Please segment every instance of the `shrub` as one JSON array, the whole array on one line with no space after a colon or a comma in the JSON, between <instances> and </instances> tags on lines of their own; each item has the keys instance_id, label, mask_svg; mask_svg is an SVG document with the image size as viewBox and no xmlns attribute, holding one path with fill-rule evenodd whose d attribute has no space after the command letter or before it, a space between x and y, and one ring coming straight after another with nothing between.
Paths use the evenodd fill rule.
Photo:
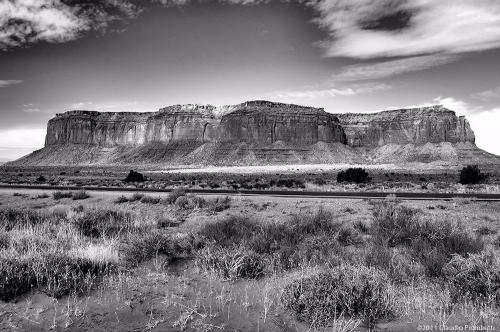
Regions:
<instances>
[{"instance_id":1,"label":"shrub","mask_svg":"<svg viewBox=\"0 0 500 332\"><path fill-rule=\"evenodd\" d=\"M208 245L199 252L196 256L195 264L200 271L211 273L222 279L229 280L233 280L238 278L255 279L262 277L265 265L262 256L241 246L225 248L215 245Z\"/></svg>"},{"instance_id":2,"label":"shrub","mask_svg":"<svg viewBox=\"0 0 500 332\"><path fill-rule=\"evenodd\" d=\"M31 267L32 265L30 260L14 257L16 258L0 258L0 301L9 301L31 290L34 286L36 282L35 276Z\"/></svg>"},{"instance_id":3,"label":"shrub","mask_svg":"<svg viewBox=\"0 0 500 332\"><path fill-rule=\"evenodd\" d=\"M34 263L32 267L36 276L37 284L40 290L48 294L49 296L58 298L69 294L73 292L80 295L90 291L104 275L114 270L116 267L108 263L104 263L96 262L86 258L72 257L62 254L45 254L42 258Z\"/></svg>"},{"instance_id":4,"label":"shrub","mask_svg":"<svg viewBox=\"0 0 500 332\"><path fill-rule=\"evenodd\" d=\"M230 208L231 204L231 200L229 196L225 196L224 198L219 197L212 199L207 200L205 205L207 210L213 213L220 212L221 212Z\"/></svg>"},{"instance_id":5,"label":"shrub","mask_svg":"<svg viewBox=\"0 0 500 332\"><path fill-rule=\"evenodd\" d=\"M80 190L73 193L72 194L72 199L75 200L83 200L88 198L91 196L84 190Z\"/></svg>"},{"instance_id":6,"label":"shrub","mask_svg":"<svg viewBox=\"0 0 500 332\"><path fill-rule=\"evenodd\" d=\"M109 272L114 271L115 267L109 264L94 262L88 259L72 257L59 253L45 253L40 256L27 259L11 258L0 258L0 300L7 301L14 299L36 287L51 296L57 298L72 293L83 294L93 288L102 276Z\"/></svg>"},{"instance_id":7,"label":"shrub","mask_svg":"<svg viewBox=\"0 0 500 332\"><path fill-rule=\"evenodd\" d=\"M345 171L342 171L337 174L337 182L342 183L342 182L359 183L365 183L370 181L369 175L367 171L365 169L359 168L350 168Z\"/></svg>"},{"instance_id":8,"label":"shrub","mask_svg":"<svg viewBox=\"0 0 500 332\"><path fill-rule=\"evenodd\" d=\"M377 241L383 243L393 246L403 243L407 243L413 238L418 236L420 229L419 219L421 214L420 210L411 208L388 201L375 203L373 210L374 220L372 230Z\"/></svg>"},{"instance_id":9,"label":"shrub","mask_svg":"<svg viewBox=\"0 0 500 332\"><path fill-rule=\"evenodd\" d=\"M144 196L140 199L141 203L150 204L158 204L160 201L160 197L146 196L148 195Z\"/></svg>"},{"instance_id":10,"label":"shrub","mask_svg":"<svg viewBox=\"0 0 500 332\"><path fill-rule=\"evenodd\" d=\"M192 253L192 250L197 248L196 240L194 237L190 236L179 238L174 238L170 235L162 233L158 231L153 231L153 232L133 234L129 240L122 246L121 250L123 258L126 264L136 266L142 262L155 257L159 255L164 256L170 261L188 256Z\"/></svg>"},{"instance_id":11,"label":"shrub","mask_svg":"<svg viewBox=\"0 0 500 332\"><path fill-rule=\"evenodd\" d=\"M380 245L376 245L368 248L367 254L365 257L365 265L372 267L376 267L385 271L392 280L399 283L409 283L421 279L425 274L424 266L417 261L413 259L407 249L403 248L388 248Z\"/></svg>"},{"instance_id":12,"label":"shrub","mask_svg":"<svg viewBox=\"0 0 500 332\"><path fill-rule=\"evenodd\" d=\"M174 204L179 197L183 196L187 195L186 194L185 190L181 188L177 188L170 192L166 199L165 200L167 204Z\"/></svg>"},{"instance_id":13,"label":"shrub","mask_svg":"<svg viewBox=\"0 0 500 332\"><path fill-rule=\"evenodd\" d=\"M181 210L188 210L191 208L189 199L185 196L181 196L176 199L175 204L176 208L180 209Z\"/></svg>"},{"instance_id":14,"label":"shrub","mask_svg":"<svg viewBox=\"0 0 500 332\"><path fill-rule=\"evenodd\" d=\"M124 180L124 182L129 183L141 182L145 182L146 181L146 177L142 174L133 170L132 169Z\"/></svg>"},{"instance_id":15,"label":"shrub","mask_svg":"<svg viewBox=\"0 0 500 332\"><path fill-rule=\"evenodd\" d=\"M342 225L342 226L339 231L337 238L340 243L344 245L352 245L362 243L363 240L358 232L352 225L348 224L346 225Z\"/></svg>"},{"instance_id":16,"label":"shrub","mask_svg":"<svg viewBox=\"0 0 500 332\"><path fill-rule=\"evenodd\" d=\"M469 165L465 167L460 171L460 178L459 182L462 184L475 184L483 182L487 177L486 175L482 173L477 165Z\"/></svg>"},{"instance_id":17,"label":"shrub","mask_svg":"<svg viewBox=\"0 0 500 332\"><path fill-rule=\"evenodd\" d=\"M132 219L130 214L111 210L92 210L79 214L74 217L73 223L77 230L86 236L95 238L103 236L109 236L119 234L122 230L126 230L132 228Z\"/></svg>"},{"instance_id":18,"label":"shrub","mask_svg":"<svg viewBox=\"0 0 500 332\"><path fill-rule=\"evenodd\" d=\"M497 253L492 250L488 250L475 254L471 254L466 258L459 255L454 255L450 262L443 268L444 274L446 278L452 285L452 294L455 299L464 297L472 299L492 300L498 304L500 303L500 260Z\"/></svg>"},{"instance_id":19,"label":"shrub","mask_svg":"<svg viewBox=\"0 0 500 332\"><path fill-rule=\"evenodd\" d=\"M383 202L374 206L374 224L372 228L376 243L383 245L395 246L400 244L408 246L412 251L414 257L416 257L425 268L428 275L434 277L442 276L442 268L451 258L453 254L468 255L466 254L480 252L484 247L484 243L481 238L474 234L458 223L453 222L449 220L435 221L423 220L420 211L403 206L390 202Z\"/></svg>"},{"instance_id":20,"label":"shrub","mask_svg":"<svg viewBox=\"0 0 500 332\"><path fill-rule=\"evenodd\" d=\"M37 195L37 198L42 199L51 197L46 193L42 193L42 194Z\"/></svg>"},{"instance_id":21,"label":"shrub","mask_svg":"<svg viewBox=\"0 0 500 332\"><path fill-rule=\"evenodd\" d=\"M342 315L350 317L359 317L365 319L369 326L373 326L379 319L393 316L393 310L388 292L387 275L378 269L361 266L355 266L342 264L327 272L320 273L309 277L297 280L286 286L281 297L281 301L286 309L291 310L296 316L298 320L317 326L325 326Z\"/></svg>"},{"instance_id":22,"label":"shrub","mask_svg":"<svg viewBox=\"0 0 500 332\"><path fill-rule=\"evenodd\" d=\"M42 175L40 175L40 176L36 178L36 182L42 183L47 181L47 179Z\"/></svg>"},{"instance_id":23,"label":"shrub","mask_svg":"<svg viewBox=\"0 0 500 332\"><path fill-rule=\"evenodd\" d=\"M230 217L210 223L205 224L200 230L198 234L206 239L217 243L218 245L228 247L239 243L246 238L249 238L253 233L257 231L258 227L257 223L254 222L247 218L239 216L230 216Z\"/></svg>"},{"instance_id":24,"label":"shrub","mask_svg":"<svg viewBox=\"0 0 500 332\"><path fill-rule=\"evenodd\" d=\"M120 204L125 203L129 201L129 199L123 195L119 196L114 202L116 204Z\"/></svg>"},{"instance_id":25,"label":"shrub","mask_svg":"<svg viewBox=\"0 0 500 332\"><path fill-rule=\"evenodd\" d=\"M128 200L131 202L133 202L141 200L144 196L144 194L140 193L134 193Z\"/></svg>"},{"instance_id":26,"label":"shrub","mask_svg":"<svg viewBox=\"0 0 500 332\"><path fill-rule=\"evenodd\" d=\"M6 232L16 227L23 228L21 227L32 226L42 224L46 222L50 222L56 224L65 218L65 214L61 215L54 213L51 215L47 215L43 212L30 209L6 208L0 208L0 224Z\"/></svg>"},{"instance_id":27,"label":"shrub","mask_svg":"<svg viewBox=\"0 0 500 332\"><path fill-rule=\"evenodd\" d=\"M72 197L72 193L69 191L56 191L55 193L54 191L52 195L55 200L58 200L66 198L70 198Z\"/></svg>"}]
</instances>

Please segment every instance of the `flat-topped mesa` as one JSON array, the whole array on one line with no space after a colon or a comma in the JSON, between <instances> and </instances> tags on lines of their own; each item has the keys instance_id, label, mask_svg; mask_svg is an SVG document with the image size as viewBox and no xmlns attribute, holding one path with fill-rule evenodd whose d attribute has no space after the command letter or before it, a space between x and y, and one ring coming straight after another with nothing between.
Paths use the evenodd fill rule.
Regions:
<instances>
[{"instance_id":1,"label":"flat-topped mesa","mask_svg":"<svg viewBox=\"0 0 500 332\"><path fill-rule=\"evenodd\" d=\"M457 117L454 111L449 110L441 105L417 108L392 110L374 113L351 114L353 113L336 114L346 134L348 145L355 147L370 147L381 146L387 144L414 144L437 143L445 142L454 143L466 142L475 143L475 136L468 122L464 116Z\"/></svg>"},{"instance_id":2,"label":"flat-topped mesa","mask_svg":"<svg viewBox=\"0 0 500 332\"><path fill-rule=\"evenodd\" d=\"M232 106L217 107L210 105L176 105L163 108L153 113L102 113L90 111L71 111L58 115L49 121L46 139L46 146L62 144L90 144L104 147L127 146L138 146L149 143L176 143L180 142L211 143L236 143L245 142L251 144L271 144L278 141L295 145L307 145L319 142L333 143L334 142L345 143L345 136L338 119L320 108L316 108L261 101L254 101Z\"/></svg>"}]
</instances>

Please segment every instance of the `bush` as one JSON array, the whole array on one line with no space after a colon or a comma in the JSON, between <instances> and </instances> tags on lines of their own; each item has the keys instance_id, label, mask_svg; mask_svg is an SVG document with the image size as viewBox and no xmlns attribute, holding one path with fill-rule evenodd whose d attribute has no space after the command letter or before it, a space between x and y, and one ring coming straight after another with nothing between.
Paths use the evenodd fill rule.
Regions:
<instances>
[{"instance_id":1,"label":"bush","mask_svg":"<svg viewBox=\"0 0 500 332\"><path fill-rule=\"evenodd\" d=\"M388 248L380 245L376 245L368 248L367 254L365 257L365 265L372 267L376 267L386 272L393 281L400 283L410 283L422 279L425 274L425 267L417 261L413 259L407 249L403 248Z\"/></svg>"},{"instance_id":2,"label":"bush","mask_svg":"<svg viewBox=\"0 0 500 332\"><path fill-rule=\"evenodd\" d=\"M387 275L378 269L361 266L355 266L342 264L327 272L320 273L309 277L297 280L286 286L281 297L281 301L286 309L291 310L296 316L298 320L303 321L315 326L326 326L337 318L343 315L349 317L365 319L369 326L373 326L379 319L393 316L393 310L388 292Z\"/></svg>"},{"instance_id":3,"label":"bush","mask_svg":"<svg viewBox=\"0 0 500 332\"><path fill-rule=\"evenodd\" d=\"M143 196L140 201L142 202L140 203L151 204L158 204L160 201L160 197L155 197L149 196L145 195L147 196Z\"/></svg>"},{"instance_id":4,"label":"bush","mask_svg":"<svg viewBox=\"0 0 500 332\"><path fill-rule=\"evenodd\" d=\"M91 210L75 216L73 220L73 223L77 230L86 236L96 238L103 236L110 236L119 234L121 231L129 229L132 227L132 219L130 214L111 210Z\"/></svg>"},{"instance_id":5,"label":"bush","mask_svg":"<svg viewBox=\"0 0 500 332\"><path fill-rule=\"evenodd\" d=\"M128 200L128 201L133 202L141 200L144 196L144 194L140 193L134 193Z\"/></svg>"},{"instance_id":6,"label":"bush","mask_svg":"<svg viewBox=\"0 0 500 332\"><path fill-rule=\"evenodd\" d=\"M27 259L11 258L0 258L0 300L5 301L9 301L27 292L36 287L50 296L58 298L71 293L82 294L91 290L102 276L109 272L114 271L115 266L108 264L95 262L88 259L72 257L58 253L47 253L40 256Z\"/></svg>"},{"instance_id":7,"label":"bush","mask_svg":"<svg viewBox=\"0 0 500 332\"><path fill-rule=\"evenodd\" d=\"M352 245L362 243L363 240L357 230L351 225L347 224L348 225L342 225L342 226L339 231L338 236L337 238L340 243L344 245Z\"/></svg>"},{"instance_id":8,"label":"bush","mask_svg":"<svg viewBox=\"0 0 500 332\"><path fill-rule=\"evenodd\" d=\"M255 279L263 276L265 266L264 261L262 256L242 246L228 248L224 248L216 245L208 245L197 254L195 264L200 271L211 273L224 280L233 280L238 278Z\"/></svg>"},{"instance_id":9,"label":"bush","mask_svg":"<svg viewBox=\"0 0 500 332\"><path fill-rule=\"evenodd\" d=\"M91 196L84 190L80 190L73 193L72 194L72 199L75 200L83 200L88 198Z\"/></svg>"},{"instance_id":10,"label":"bush","mask_svg":"<svg viewBox=\"0 0 500 332\"><path fill-rule=\"evenodd\" d=\"M181 196L176 199L175 204L176 208L177 208L181 210L188 210L191 208L190 204L190 200L185 196Z\"/></svg>"},{"instance_id":11,"label":"bush","mask_svg":"<svg viewBox=\"0 0 500 332\"><path fill-rule=\"evenodd\" d=\"M129 183L141 182L145 182L146 181L146 177L142 174L133 170L131 170L125 179L124 182Z\"/></svg>"},{"instance_id":12,"label":"bush","mask_svg":"<svg viewBox=\"0 0 500 332\"><path fill-rule=\"evenodd\" d=\"M40 290L52 297L59 298L74 292L79 295L89 292L104 275L115 270L116 267L108 263L102 263L93 261L89 259L77 257L72 257L62 254L45 254L41 259L36 261L32 267L36 276L37 284Z\"/></svg>"},{"instance_id":13,"label":"bush","mask_svg":"<svg viewBox=\"0 0 500 332\"><path fill-rule=\"evenodd\" d=\"M487 177L484 173L483 175L477 165L470 165L465 167L460 171L460 178L459 182L462 184L475 184L483 182Z\"/></svg>"},{"instance_id":14,"label":"bush","mask_svg":"<svg viewBox=\"0 0 500 332\"><path fill-rule=\"evenodd\" d=\"M437 277L442 276L442 268L451 258L453 254L465 255L480 252L484 247L484 243L481 238L468 230L463 225L448 220L436 221L422 220L422 216L419 210L413 209L390 202L383 202L374 206L374 224L372 229L376 244L393 246L404 245L410 248L413 254L425 268L428 276Z\"/></svg>"},{"instance_id":15,"label":"bush","mask_svg":"<svg viewBox=\"0 0 500 332\"><path fill-rule=\"evenodd\" d=\"M229 247L239 243L246 238L250 238L252 234L258 230L258 224L247 218L239 216L230 216L230 217L210 223L205 224L200 230L198 234L210 242L215 242L221 246Z\"/></svg>"},{"instance_id":16,"label":"bush","mask_svg":"<svg viewBox=\"0 0 500 332\"><path fill-rule=\"evenodd\" d=\"M489 301L491 300L500 305L500 260L497 253L492 250L488 250L475 254L471 254L466 258L459 255L454 255L450 262L443 268L444 274L453 287L452 294L456 299L465 297L469 299L480 299Z\"/></svg>"},{"instance_id":17,"label":"bush","mask_svg":"<svg viewBox=\"0 0 500 332\"><path fill-rule=\"evenodd\" d=\"M226 196L223 198L219 197L212 199L207 200L205 206L207 210L213 213L221 212L230 208L231 204L231 200L230 197Z\"/></svg>"},{"instance_id":18,"label":"bush","mask_svg":"<svg viewBox=\"0 0 500 332\"><path fill-rule=\"evenodd\" d=\"M114 202L116 204L120 204L125 203L129 201L129 199L123 195L119 196Z\"/></svg>"},{"instance_id":19,"label":"bush","mask_svg":"<svg viewBox=\"0 0 500 332\"><path fill-rule=\"evenodd\" d=\"M179 197L183 196L187 195L186 194L185 190L181 188L177 188L170 192L166 199L165 200L167 204L174 204Z\"/></svg>"},{"instance_id":20,"label":"bush","mask_svg":"<svg viewBox=\"0 0 500 332\"><path fill-rule=\"evenodd\" d=\"M350 168L345 171L342 171L337 174L337 182L341 183L345 182L354 183L366 183L370 181L369 175L367 171L361 168Z\"/></svg>"},{"instance_id":21,"label":"bush","mask_svg":"<svg viewBox=\"0 0 500 332\"><path fill-rule=\"evenodd\" d=\"M136 266L142 262L155 257L159 255L164 256L170 261L191 255L193 249L197 249L196 239L191 236L180 238L174 238L170 235L162 233L158 231L152 231L154 232L136 234L132 235L128 242L122 246L121 250L124 261L127 265Z\"/></svg>"},{"instance_id":22,"label":"bush","mask_svg":"<svg viewBox=\"0 0 500 332\"><path fill-rule=\"evenodd\" d=\"M36 280L32 267L32 262L29 260L16 257L17 258L0 258L0 301L9 301L14 299L19 296L28 292L35 286Z\"/></svg>"},{"instance_id":23,"label":"bush","mask_svg":"<svg viewBox=\"0 0 500 332\"><path fill-rule=\"evenodd\" d=\"M55 200L58 200L66 198L70 198L72 197L72 193L69 191L56 191L55 193L54 191L52 195Z\"/></svg>"},{"instance_id":24,"label":"bush","mask_svg":"<svg viewBox=\"0 0 500 332\"><path fill-rule=\"evenodd\" d=\"M42 175L36 178L36 182L43 183L47 181L47 179Z\"/></svg>"}]
</instances>

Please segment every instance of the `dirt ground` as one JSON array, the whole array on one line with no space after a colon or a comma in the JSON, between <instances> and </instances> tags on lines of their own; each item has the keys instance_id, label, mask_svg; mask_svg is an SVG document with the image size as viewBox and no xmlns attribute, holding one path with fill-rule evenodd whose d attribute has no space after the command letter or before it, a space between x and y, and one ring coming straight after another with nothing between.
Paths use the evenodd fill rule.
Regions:
<instances>
[{"instance_id":1,"label":"dirt ground","mask_svg":"<svg viewBox=\"0 0 500 332\"><path fill-rule=\"evenodd\" d=\"M174 264L168 264L158 257L135 269L109 277L93 292L85 297L68 297L57 300L39 292L32 292L12 302L5 303L0 301L0 331L7 331L233 331L305 331L310 328L295 320L280 305L280 292L286 281L314 272L310 270L256 280L242 280L234 282L225 282L199 273L190 261L181 261ZM149 204L138 202L129 202L118 205L114 201L123 193L89 192L90 198L77 201L69 199L54 200L48 191L49 197L39 198L43 191L0 189L0 203L2 207L25 207L55 211L64 211L80 205L89 208L121 209L148 218L155 218L159 216L180 217L184 220L174 232L187 232L194 231L206 222L232 215L247 215L259 221L285 221L293 214L315 212L320 206L332 212L335 219L343 223L370 222L372 205L371 200L258 197L245 197L233 196L229 210L218 213L200 210L180 216L168 206L161 204ZM493 241L500 229L500 204L496 202L479 202L462 199L446 201L405 201L404 204L421 209L429 217L458 219L474 229L487 227L490 231L489 241ZM381 322L377 329L387 331L413 331L425 324L436 325L436 317L425 313L418 316L405 317L389 322ZM448 322L466 324L471 320L461 313ZM362 325L357 330L367 330ZM163 196L167 194L157 194L152 196Z\"/></svg>"}]
</instances>

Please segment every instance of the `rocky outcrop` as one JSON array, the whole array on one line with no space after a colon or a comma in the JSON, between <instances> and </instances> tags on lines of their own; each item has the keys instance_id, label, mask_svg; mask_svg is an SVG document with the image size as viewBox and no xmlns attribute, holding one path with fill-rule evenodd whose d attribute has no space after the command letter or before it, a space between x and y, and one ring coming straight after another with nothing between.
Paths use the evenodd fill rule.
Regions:
<instances>
[{"instance_id":1,"label":"rocky outcrop","mask_svg":"<svg viewBox=\"0 0 500 332\"><path fill-rule=\"evenodd\" d=\"M278 141L294 145L308 145L320 142L332 143L334 142L345 143L345 136L337 118L322 109L261 101L256 101L218 108L210 105L177 105L164 108L154 113L104 113L84 111L72 111L57 115L49 121L46 139L46 146L57 144L91 144L105 147L124 146L138 146L151 143L195 142L200 143L236 143L243 142L262 145L271 144Z\"/></svg>"},{"instance_id":2,"label":"rocky outcrop","mask_svg":"<svg viewBox=\"0 0 500 332\"><path fill-rule=\"evenodd\" d=\"M252 101L237 105L217 107L209 105L178 105L167 107L151 113L103 113L88 111L72 111L59 114L48 123L45 147L13 163L20 165L63 165L72 164L101 165L118 164L183 165L252 165L322 163L374 163L443 162L456 165L462 163L498 163L500 159L475 147L475 136L466 119L441 106L397 110L366 114L330 114L319 108L260 101Z\"/></svg>"},{"instance_id":3,"label":"rocky outcrop","mask_svg":"<svg viewBox=\"0 0 500 332\"><path fill-rule=\"evenodd\" d=\"M388 144L413 144L440 143L444 142L455 143L475 142L475 137L467 120L462 116L458 118L454 112L447 109L440 105L435 106L419 108L394 110L368 114L353 114L349 113L336 115L339 119L347 137L347 144L353 147L369 147L371 148Z\"/></svg>"}]
</instances>

